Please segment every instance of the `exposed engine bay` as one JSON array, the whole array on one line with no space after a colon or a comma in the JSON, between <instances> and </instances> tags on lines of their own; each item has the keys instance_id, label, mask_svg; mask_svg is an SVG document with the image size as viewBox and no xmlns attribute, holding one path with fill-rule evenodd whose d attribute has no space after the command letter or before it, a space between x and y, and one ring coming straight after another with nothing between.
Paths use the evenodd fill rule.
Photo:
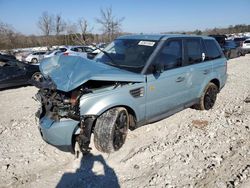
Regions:
<instances>
[{"instance_id":1,"label":"exposed engine bay","mask_svg":"<svg viewBox=\"0 0 250 188\"><path fill-rule=\"evenodd\" d=\"M49 87L41 88L42 84L36 86L40 89L36 95L36 99L41 103L41 107L39 117L40 118L44 117L45 115L52 119L56 121L58 121L62 118L70 118L75 120L80 121L79 100L81 96L85 94L94 93L101 90L111 90L121 86L125 84L125 83L110 81L89 81L72 91L69 92L65 92L57 90L53 88L47 88Z\"/></svg>"}]
</instances>

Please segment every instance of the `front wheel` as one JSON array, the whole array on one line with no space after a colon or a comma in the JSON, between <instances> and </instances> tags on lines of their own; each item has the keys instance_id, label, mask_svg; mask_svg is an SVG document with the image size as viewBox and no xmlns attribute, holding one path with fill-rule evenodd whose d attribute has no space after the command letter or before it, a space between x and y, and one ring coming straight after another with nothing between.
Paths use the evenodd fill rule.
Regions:
<instances>
[{"instance_id":1,"label":"front wheel","mask_svg":"<svg viewBox=\"0 0 250 188\"><path fill-rule=\"evenodd\" d=\"M37 81L38 82L42 82L43 80L43 76L40 72L36 72L31 76L31 80Z\"/></svg>"},{"instance_id":2,"label":"front wheel","mask_svg":"<svg viewBox=\"0 0 250 188\"><path fill-rule=\"evenodd\" d=\"M125 141L128 130L129 124L129 118L128 113L126 109L122 107L117 107L109 110L105 112L100 116L97 118L94 130L94 142L95 146L99 151L107 153L111 153L111 152L119 150L121 148Z\"/></svg>"},{"instance_id":3,"label":"front wheel","mask_svg":"<svg viewBox=\"0 0 250 188\"><path fill-rule=\"evenodd\" d=\"M194 105L194 108L198 110L207 110L211 109L214 105L216 100L219 89L218 88L215 84L210 82L205 89L200 99L198 104Z\"/></svg>"}]
</instances>

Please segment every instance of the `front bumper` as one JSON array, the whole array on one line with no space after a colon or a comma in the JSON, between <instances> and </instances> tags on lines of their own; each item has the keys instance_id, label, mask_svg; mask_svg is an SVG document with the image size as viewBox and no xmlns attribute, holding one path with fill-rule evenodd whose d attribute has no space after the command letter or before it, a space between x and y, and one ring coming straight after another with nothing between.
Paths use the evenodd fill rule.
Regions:
<instances>
[{"instance_id":1,"label":"front bumper","mask_svg":"<svg viewBox=\"0 0 250 188\"><path fill-rule=\"evenodd\" d=\"M67 119L65 118L58 121L52 120L46 116L42 118L41 118L39 122L39 129L43 140L52 145L63 151L69 152L73 152L74 151L72 145L72 138L74 134L74 133L77 129L79 124L79 122L71 119Z\"/></svg>"}]
</instances>

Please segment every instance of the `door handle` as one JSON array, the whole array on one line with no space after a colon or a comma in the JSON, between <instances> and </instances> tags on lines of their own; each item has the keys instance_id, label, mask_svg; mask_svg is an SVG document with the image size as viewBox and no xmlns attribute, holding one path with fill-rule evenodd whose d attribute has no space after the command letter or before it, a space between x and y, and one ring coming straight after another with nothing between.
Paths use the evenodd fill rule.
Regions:
<instances>
[{"instance_id":1,"label":"door handle","mask_svg":"<svg viewBox=\"0 0 250 188\"><path fill-rule=\"evenodd\" d=\"M211 72L209 71L211 70L207 69L203 71L204 76L205 75Z\"/></svg>"},{"instance_id":2,"label":"door handle","mask_svg":"<svg viewBox=\"0 0 250 188\"><path fill-rule=\"evenodd\" d=\"M178 77L176 80L176 82L181 82L186 78L184 77Z\"/></svg>"}]
</instances>

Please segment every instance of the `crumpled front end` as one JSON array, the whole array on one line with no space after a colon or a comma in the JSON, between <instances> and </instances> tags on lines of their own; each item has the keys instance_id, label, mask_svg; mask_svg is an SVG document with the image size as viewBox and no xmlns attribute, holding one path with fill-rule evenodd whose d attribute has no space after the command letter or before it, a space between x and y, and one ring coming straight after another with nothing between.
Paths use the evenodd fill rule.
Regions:
<instances>
[{"instance_id":1,"label":"crumpled front end","mask_svg":"<svg viewBox=\"0 0 250 188\"><path fill-rule=\"evenodd\" d=\"M43 140L52 145L63 151L70 152L74 153L74 150L72 141L72 137L77 127L78 129L79 122L68 118L68 119L65 118L58 121L56 121L45 116L39 120L39 129Z\"/></svg>"},{"instance_id":2,"label":"crumpled front end","mask_svg":"<svg viewBox=\"0 0 250 188\"><path fill-rule=\"evenodd\" d=\"M80 98L84 95L96 95L120 88L126 85L145 81L144 76L99 63L78 57L66 57L60 56L41 62L40 67L42 75L41 79L32 83L34 85L39 88L36 98L41 104L41 108L37 114L40 123L39 128L43 139L50 144L62 150L67 151L69 150L65 148L73 148L76 140L79 144L80 148L83 152L88 152L89 150L90 137L93 123L98 115L94 114L87 115L85 114L80 114ZM83 105L81 108L85 108Z\"/></svg>"},{"instance_id":3,"label":"crumpled front end","mask_svg":"<svg viewBox=\"0 0 250 188\"><path fill-rule=\"evenodd\" d=\"M55 90L50 89L46 88L44 89L40 89L36 95L36 99L40 101L41 105L39 110L36 115L39 119L39 128L42 138L48 143L64 151L69 151L73 152L73 138L74 132L78 129L80 120L79 110L78 99L77 97L80 91L75 91L67 93Z\"/></svg>"}]
</instances>

